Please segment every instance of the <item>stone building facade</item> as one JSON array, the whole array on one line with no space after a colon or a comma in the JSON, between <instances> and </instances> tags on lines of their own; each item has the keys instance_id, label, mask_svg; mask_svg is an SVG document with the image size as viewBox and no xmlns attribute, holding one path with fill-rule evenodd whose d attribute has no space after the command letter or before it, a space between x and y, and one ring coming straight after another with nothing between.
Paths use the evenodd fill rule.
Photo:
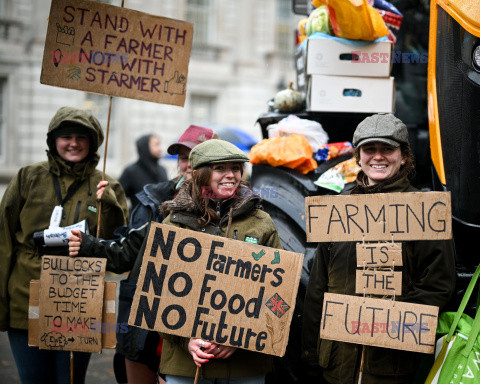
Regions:
<instances>
[{"instance_id":1,"label":"stone building facade","mask_svg":"<svg viewBox=\"0 0 480 384\"><path fill-rule=\"evenodd\" d=\"M299 19L291 10L291 0L124 0L124 7L156 15L194 22L194 41L190 60L185 108L123 98L113 98L106 168L106 172L117 178L125 166L136 159L135 139L151 131L160 135L165 149L189 124L201 124L209 126L234 126L249 132L260 140L260 129L254 124L259 114L267 111L267 103L279 89L295 79L293 56L294 46L294 30ZM58 108L64 105L90 109L106 129L109 103L109 96L49 86L40 84L41 65L51 0L0 0L0 197L9 180L21 166L45 160L46 134L49 121ZM122 0L103 0L119 7ZM174 161L170 161L169 173L175 173ZM103 167L103 159L98 166Z\"/></svg>"}]
</instances>

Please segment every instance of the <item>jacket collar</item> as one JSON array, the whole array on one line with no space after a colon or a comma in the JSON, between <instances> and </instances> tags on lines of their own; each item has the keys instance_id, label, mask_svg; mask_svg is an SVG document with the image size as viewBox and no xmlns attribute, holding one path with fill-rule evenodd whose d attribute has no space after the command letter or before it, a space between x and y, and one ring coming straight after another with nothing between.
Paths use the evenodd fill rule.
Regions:
<instances>
[{"instance_id":1,"label":"jacket collar","mask_svg":"<svg viewBox=\"0 0 480 384\"><path fill-rule=\"evenodd\" d=\"M167 196L174 191L175 185L175 180L168 180L170 181L161 182L154 184L148 184L143 187L143 190L146 196L154 202L154 204L158 206Z\"/></svg>"},{"instance_id":2,"label":"jacket collar","mask_svg":"<svg viewBox=\"0 0 480 384\"><path fill-rule=\"evenodd\" d=\"M194 230L199 230L201 227L197 219L200 214L187 190L185 185L180 188L175 198L162 204L161 208L165 218L170 212L172 215L172 221L178 223L186 225ZM220 222L215 224L221 225L227 220L229 211L232 211L232 218L237 217L245 213L250 212L254 209L260 206L261 198L253 193L251 189L242 185L237 192L237 197L225 200L221 202L221 210L222 216ZM213 199L209 201L216 207L216 203Z\"/></svg>"},{"instance_id":3,"label":"jacket collar","mask_svg":"<svg viewBox=\"0 0 480 384\"><path fill-rule=\"evenodd\" d=\"M410 183L408 179L408 175L405 171L401 171L396 175L375 185L367 185L367 177L363 171L360 171L357 177L357 185L351 190L350 194L360 194L379 193L402 192L407 191L410 187Z\"/></svg>"},{"instance_id":4,"label":"jacket collar","mask_svg":"<svg viewBox=\"0 0 480 384\"><path fill-rule=\"evenodd\" d=\"M86 161L77 163L68 163L58 155L54 155L49 151L47 150L49 169L50 172L58 176L65 175L71 175L76 179L85 180L89 175L93 173L97 165L100 157L96 154L94 154L93 157L89 157Z\"/></svg>"}]
</instances>

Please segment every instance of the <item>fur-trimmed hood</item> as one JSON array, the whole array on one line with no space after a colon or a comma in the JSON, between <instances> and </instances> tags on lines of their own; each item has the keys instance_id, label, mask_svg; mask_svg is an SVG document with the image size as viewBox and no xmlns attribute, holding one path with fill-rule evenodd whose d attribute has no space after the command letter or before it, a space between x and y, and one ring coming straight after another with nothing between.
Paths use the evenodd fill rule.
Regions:
<instances>
[{"instance_id":1,"label":"fur-trimmed hood","mask_svg":"<svg viewBox=\"0 0 480 384\"><path fill-rule=\"evenodd\" d=\"M230 209L233 209L233 214L237 215L257 208L261 208L261 197L255 193L252 189L242 184L237 191L237 197L232 198L222 201L222 207L226 206ZM170 213L182 211L201 215L200 207L197 207L189 192L190 183L185 183L180 189L174 199L164 202L160 207L163 216L166 217ZM215 204L214 200L211 200L212 204Z\"/></svg>"}]
</instances>

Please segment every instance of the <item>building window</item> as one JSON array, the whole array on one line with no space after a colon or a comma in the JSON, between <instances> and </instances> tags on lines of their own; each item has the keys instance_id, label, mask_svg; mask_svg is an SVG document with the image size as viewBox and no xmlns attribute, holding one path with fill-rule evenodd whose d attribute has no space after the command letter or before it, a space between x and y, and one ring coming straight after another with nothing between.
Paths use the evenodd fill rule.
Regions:
<instances>
[{"instance_id":1,"label":"building window","mask_svg":"<svg viewBox=\"0 0 480 384\"><path fill-rule=\"evenodd\" d=\"M7 0L0 0L0 39L8 39L10 34L13 21L12 21L10 16L11 16L9 11L8 13L9 5Z\"/></svg>"},{"instance_id":2,"label":"building window","mask_svg":"<svg viewBox=\"0 0 480 384\"><path fill-rule=\"evenodd\" d=\"M7 16L6 9L7 11L7 0L0 0L0 19L5 19Z\"/></svg>"},{"instance_id":3,"label":"building window","mask_svg":"<svg viewBox=\"0 0 480 384\"><path fill-rule=\"evenodd\" d=\"M215 96L201 95L196 95L192 94L191 97L190 120L192 124L205 125L209 125L216 124L216 109L217 99Z\"/></svg>"},{"instance_id":4,"label":"building window","mask_svg":"<svg viewBox=\"0 0 480 384\"><path fill-rule=\"evenodd\" d=\"M208 60L217 60L220 53L219 47L216 46L216 30L215 11L212 0L188 0L187 5L187 9L186 20L194 24L194 31L192 49L192 57Z\"/></svg>"},{"instance_id":5,"label":"building window","mask_svg":"<svg viewBox=\"0 0 480 384\"><path fill-rule=\"evenodd\" d=\"M285 53L290 55L293 51L294 47L294 36L295 18L291 9L291 0L277 0L277 7L276 11L277 15L276 20L276 40L275 38L276 51L281 53Z\"/></svg>"},{"instance_id":6,"label":"building window","mask_svg":"<svg viewBox=\"0 0 480 384\"><path fill-rule=\"evenodd\" d=\"M194 23L194 36L193 40L194 44L199 44L203 45L210 44L212 39L212 32L215 28L214 24L214 20L212 16L214 13L212 7L211 0L188 0L187 5L187 16L186 14L187 21Z\"/></svg>"}]
</instances>

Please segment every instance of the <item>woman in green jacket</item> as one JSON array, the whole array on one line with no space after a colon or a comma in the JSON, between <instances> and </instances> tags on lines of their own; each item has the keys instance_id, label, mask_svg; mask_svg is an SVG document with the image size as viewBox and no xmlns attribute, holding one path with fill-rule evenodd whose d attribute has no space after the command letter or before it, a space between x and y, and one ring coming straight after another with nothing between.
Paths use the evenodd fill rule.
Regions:
<instances>
[{"instance_id":1,"label":"woman in green jacket","mask_svg":"<svg viewBox=\"0 0 480 384\"><path fill-rule=\"evenodd\" d=\"M99 160L97 150L103 141L103 133L99 121L88 112L70 107L61 107L51 120L47 134L48 160L21 168L10 183L2 199L0 207L0 331L7 331L14 356L22 383L70 383L69 352L40 350L27 344L29 288L30 280L40 278L40 256L44 253L66 252L66 248L57 249L40 247L34 243L34 234L51 227L65 227L86 220L91 232L96 234L98 207L95 190L102 177L102 173L95 169ZM102 211L99 236L112 239L115 227L128 223L128 213L125 195L119 183L106 175L109 187L102 197ZM75 373L75 382L83 384L90 354L75 353L74 367Z\"/></svg>"},{"instance_id":2,"label":"woman in green jacket","mask_svg":"<svg viewBox=\"0 0 480 384\"><path fill-rule=\"evenodd\" d=\"M323 339L319 338L320 323L324 293L329 292L355 296L356 250L355 242L319 243L311 272L305 299L302 334L303 358L312 364L319 364L323 369L323 375L328 383L339 384L358 383L360 367L363 363L362 384L380 383L389 384L409 384L413 382L421 360L421 354L412 352L354 344ZM357 186L349 193L354 194L388 193L397 192L419 192L409 183L409 176L413 173L414 167L408 139L408 133L406 125L391 114L377 114L367 118L359 124L354 134L353 141L356 148L355 156L362 170L357 177ZM455 266L452 240L432 240L428 241L402 241L402 294L394 300L437 306L442 310L452 296L455 286Z\"/></svg>"},{"instance_id":3,"label":"woman in green jacket","mask_svg":"<svg viewBox=\"0 0 480 384\"><path fill-rule=\"evenodd\" d=\"M225 141L212 139L196 145L190 154L190 165L194 172L193 178L186 180L173 200L165 202L162 207L164 223L242 241L249 241L275 248L282 248L275 225L269 215L260 208L261 199L240 179L243 174L243 162L248 161L248 157L234 145ZM89 236L84 236L78 231L72 231L69 244L71 256L107 257L107 269L117 273L121 273L132 269L131 280L137 280L143 257L136 257L144 253L149 227L148 223L141 227L130 230L127 237L121 243L100 241ZM202 366L203 377L214 378L232 378L231 382L248 383L263 383L265 374L271 369L271 357L257 353L218 346L223 351L220 355L214 344L204 342L206 346L216 349L216 358ZM188 349L189 340L173 336L162 334L165 338L162 350L160 372L169 375L171 382L180 375L193 384L197 363L202 364L205 360L194 360ZM194 340L192 349L194 351L200 340ZM246 381L249 376L253 376L257 381Z\"/></svg>"},{"instance_id":4,"label":"woman in green jacket","mask_svg":"<svg viewBox=\"0 0 480 384\"><path fill-rule=\"evenodd\" d=\"M259 207L260 200L242 180L244 162L248 161L248 157L233 144L220 140L213 139L196 146L190 154L190 161L193 172L193 176L173 200L163 203L162 210L167 216L163 223L184 228L243 241L248 241L275 248L282 248L274 223L269 215ZM164 339L160 368L160 372L165 375L167 384L193 383L197 367L201 367L201 378L198 384L217 383L227 383L260 384L265 382L265 376L272 368L272 357L267 355L193 338L189 339L171 335L161 334Z\"/></svg>"}]
</instances>

